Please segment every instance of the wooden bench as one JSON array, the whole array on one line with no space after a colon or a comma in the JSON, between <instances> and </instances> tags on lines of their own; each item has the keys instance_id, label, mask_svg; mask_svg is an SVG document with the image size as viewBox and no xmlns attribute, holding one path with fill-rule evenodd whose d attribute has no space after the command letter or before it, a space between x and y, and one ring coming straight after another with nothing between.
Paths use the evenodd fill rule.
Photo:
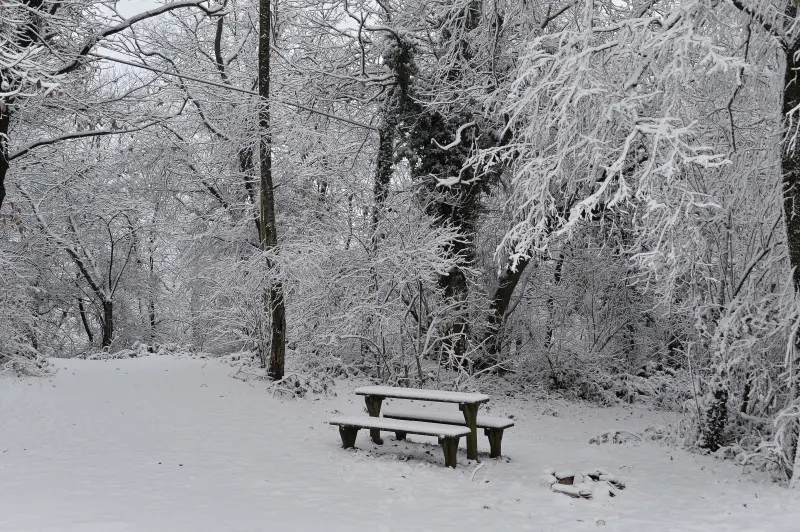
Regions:
<instances>
[{"instance_id":1,"label":"wooden bench","mask_svg":"<svg viewBox=\"0 0 800 532\"><path fill-rule=\"evenodd\" d=\"M455 469L457 462L457 451L460 437L470 435L470 427L443 424L409 421L376 417L338 416L328 420L329 424L339 426L339 430L343 447L348 448L354 447L357 434L360 429L381 430L404 434L413 434L437 437L442 446L445 459L445 465Z\"/></svg>"},{"instance_id":2,"label":"wooden bench","mask_svg":"<svg viewBox=\"0 0 800 532\"><path fill-rule=\"evenodd\" d=\"M386 410L382 414L384 418L465 426L466 424L463 416L455 413L415 410L395 409L391 408ZM478 415L476 422L477 428L482 428L490 443L490 457L495 458L501 456L501 450L502 438L504 430L515 425L512 419ZM405 439L405 434L401 431L394 432L398 439Z\"/></svg>"},{"instance_id":3,"label":"wooden bench","mask_svg":"<svg viewBox=\"0 0 800 532\"><path fill-rule=\"evenodd\" d=\"M464 423L471 430L467 437L467 455L469 459L477 460L478 455L476 419L480 405L491 400L487 394L408 388L402 388L387 386L365 386L355 390L355 394L364 396L368 413L372 417L380 417L381 402L387 398L415 400L458 404L463 415ZM380 429L371 429L371 439L377 444L381 444Z\"/></svg>"}]
</instances>

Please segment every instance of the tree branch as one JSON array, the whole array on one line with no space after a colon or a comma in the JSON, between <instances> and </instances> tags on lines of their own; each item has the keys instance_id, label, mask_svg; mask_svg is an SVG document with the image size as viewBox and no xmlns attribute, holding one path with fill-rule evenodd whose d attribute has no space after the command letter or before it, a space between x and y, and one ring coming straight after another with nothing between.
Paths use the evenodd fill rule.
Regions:
<instances>
[{"instance_id":1,"label":"tree branch","mask_svg":"<svg viewBox=\"0 0 800 532\"><path fill-rule=\"evenodd\" d=\"M96 296L102 301L106 301L106 295L90 273L82 259L76 251L62 238L53 232L43 219L37 206L24 187L18 186L21 194L26 198L30 205L39 224L48 237L55 241L72 259Z\"/></svg>"},{"instance_id":2,"label":"tree branch","mask_svg":"<svg viewBox=\"0 0 800 532\"><path fill-rule=\"evenodd\" d=\"M27 154L31 151L39 147L60 143L60 142L82 138L116 135L140 131L162 123L176 117L183 111L186 101L184 101L180 110L176 114L143 124L144 125L123 129L105 128L94 130L67 133L57 137L36 141L13 153L6 158L8 162L12 161Z\"/></svg>"},{"instance_id":3,"label":"tree branch","mask_svg":"<svg viewBox=\"0 0 800 532\"><path fill-rule=\"evenodd\" d=\"M179 78L197 82L208 85L257 96L260 96L257 92L222 83L219 83L195 77L168 71L160 70L145 64L128 61L121 59L93 53L86 54L101 59L119 63L156 72L160 74ZM338 121L351 124L358 127L375 131L379 131L378 127L347 118L335 115L296 103L287 101L276 97L271 97L272 102L279 103L291 107L302 110Z\"/></svg>"},{"instance_id":4,"label":"tree branch","mask_svg":"<svg viewBox=\"0 0 800 532\"><path fill-rule=\"evenodd\" d=\"M99 42L111 36L127 30L137 23L160 15L164 13L178 9L193 7L197 8L209 15L218 14L221 8L215 9L211 9L207 8L202 5L207 0L184 0L163 5L157 8L146 11L129 18L117 25L108 27L97 33L87 40L77 54L74 60L60 69L55 73L58 75L65 74L73 71L77 69L83 64L83 60Z\"/></svg>"},{"instance_id":5,"label":"tree branch","mask_svg":"<svg viewBox=\"0 0 800 532\"><path fill-rule=\"evenodd\" d=\"M782 47L786 48L789 44L786 39L786 36L779 32L775 26L764 18L763 14L751 7L744 4L742 0L730 0L731 3L736 9L749 15L758 22L761 27L768 33L778 40Z\"/></svg>"}]
</instances>

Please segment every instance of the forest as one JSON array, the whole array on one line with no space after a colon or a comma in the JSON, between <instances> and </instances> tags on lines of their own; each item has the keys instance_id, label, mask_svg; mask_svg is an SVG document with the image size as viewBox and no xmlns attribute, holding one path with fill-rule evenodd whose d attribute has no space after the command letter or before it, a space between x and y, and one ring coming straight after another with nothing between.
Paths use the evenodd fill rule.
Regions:
<instances>
[{"instance_id":1,"label":"forest","mask_svg":"<svg viewBox=\"0 0 800 532\"><path fill-rule=\"evenodd\" d=\"M382 384L455 390L500 389L514 398L538 392L604 406L639 404L680 414L673 444L756 468L783 485L800 489L800 151L797 144L800 115L800 25L794 0L92 0L0 0L0 371L37 378L50 374L51 359L128 357L186 352L239 360L253 376L286 395L322 393L332 379L363 379Z\"/></svg>"}]
</instances>

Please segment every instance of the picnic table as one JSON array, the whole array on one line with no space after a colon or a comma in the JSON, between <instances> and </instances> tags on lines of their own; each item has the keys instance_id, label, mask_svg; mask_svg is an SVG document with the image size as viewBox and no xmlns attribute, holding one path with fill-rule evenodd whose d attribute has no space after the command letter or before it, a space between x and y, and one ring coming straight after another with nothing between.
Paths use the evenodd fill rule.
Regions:
<instances>
[{"instance_id":1,"label":"picnic table","mask_svg":"<svg viewBox=\"0 0 800 532\"><path fill-rule=\"evenodd\" d=\"M465 423L470 430L466 437L468 458L474 460L478 459L478 449L477 416L480 405L489 401L490 397L485 394L409 388L401 388L386 386L366 386L355 389L355 393L364 397L369 417L379 417L383 400L387 398L425 401L457 404L464 417ZM380 428L370 428L371 440L377 444L383 444L380 435Z\"/></svg>"}]
</instances>

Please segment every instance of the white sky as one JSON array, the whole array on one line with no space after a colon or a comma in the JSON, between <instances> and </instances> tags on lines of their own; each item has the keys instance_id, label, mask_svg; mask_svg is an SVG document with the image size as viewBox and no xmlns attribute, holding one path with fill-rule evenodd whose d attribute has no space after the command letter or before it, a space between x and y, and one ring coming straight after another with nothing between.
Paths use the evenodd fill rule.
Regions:
<instances>
[{"instance_id":1,"label":"white sky","mask_svg":"<svg viewBox=\"0 0 800 532\"><path fill-rule=\"evenodd\" d=\"M156 7L161 3L156 0L119 0L117 6L119 10L124 16L128 17Z\"/></svg>"}]
</instances>

